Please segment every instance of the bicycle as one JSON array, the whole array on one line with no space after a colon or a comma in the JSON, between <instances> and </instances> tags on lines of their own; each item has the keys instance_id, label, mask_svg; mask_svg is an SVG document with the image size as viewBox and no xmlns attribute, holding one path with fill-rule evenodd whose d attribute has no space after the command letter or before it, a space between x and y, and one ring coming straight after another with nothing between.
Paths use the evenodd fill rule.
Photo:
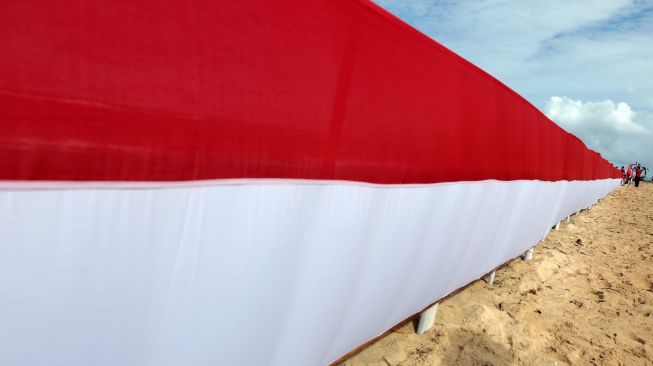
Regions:
<instances>
[{"instance_id":1,"label":"bicycle","mask_svg":"<svg viewBox=\"0 0 653 366\"><path fill-rule=\"evenodd\" d=\"M621 186L627 185L629 186L632 181L633 181L635 177L631 176L630 177L624 174L621 181ZM647 174L647 168L642 166L638 166L641 170L639 181L645 181L645 178ZM634 173L635 172L638 165L637 163L633 163L628 165L628 170Z\"/></svg>"},{"instance_id":2,"label":"bicycle","mask_svg":"<svg viewBox=\"0 0 653 366\"><path fill-rule=\"evenodd\" d=\"M622 178L621 183L620 181L621 186L629 186L631 183L633 179L632 173L634 172L634 168L636 167L636 162L635 164L631 163L630 165L629 163L626 170L622 170ZM629 174L625 173L628 172Z\"/></svg>"},{"instance_id":3,"label":"bicycle","mask_svg":"<svg viewBox=\"0 0 653 366\"><path fill-rule=\"evenodd\" d=\"M630 185L632 178L627 176L624 174L622 177L621 183L620 181L621 186Z\"/></svg>"}]
</instances>

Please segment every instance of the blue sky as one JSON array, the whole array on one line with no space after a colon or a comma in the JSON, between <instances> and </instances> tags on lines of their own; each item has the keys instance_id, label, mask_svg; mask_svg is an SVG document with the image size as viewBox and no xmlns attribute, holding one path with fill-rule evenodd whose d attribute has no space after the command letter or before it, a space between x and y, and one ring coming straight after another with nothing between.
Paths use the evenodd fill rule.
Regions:
<instances>
[{"instance_id":1,"label":"blue sky","mask_svg":"<svg viewBox=\"0 0 653 366\"><path fill-rule=\"evenodd\" d=\"M620 165L633 161L642 162L653 171L653 0L551 0L547 1L479 0L460 1L434 0L373 0L378 4L447 47L485 70L522 95L562 127L578 136L591 148L599 152L610 161Z\"/></svg>"}]
</instances>

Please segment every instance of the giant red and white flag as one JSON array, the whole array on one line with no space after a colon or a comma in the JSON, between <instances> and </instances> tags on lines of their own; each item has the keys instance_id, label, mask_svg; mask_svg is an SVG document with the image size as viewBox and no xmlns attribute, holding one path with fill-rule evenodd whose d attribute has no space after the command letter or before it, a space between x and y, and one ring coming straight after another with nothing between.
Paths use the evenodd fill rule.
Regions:
<instances>
[{"instance_id":1,"label":"giant red and white flag","mask_svg":"<svg viewBox=\"0 0 653 366\"><path fill-rule=\"evenodd\" d=\"M366 0L207 1L155 1L7 0L0 7L0 365L313 365L330 363L437 300L535 245L562 218L597 201L617 185L620 172L502 83Z\"/></svg>"}]
</instances>

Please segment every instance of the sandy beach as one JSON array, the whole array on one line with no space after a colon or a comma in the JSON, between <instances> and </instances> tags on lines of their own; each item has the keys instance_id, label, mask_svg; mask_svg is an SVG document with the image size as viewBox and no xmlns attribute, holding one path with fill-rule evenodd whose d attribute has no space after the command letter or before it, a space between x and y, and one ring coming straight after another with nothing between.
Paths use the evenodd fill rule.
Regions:
<instances>
[{"instance_id":1,"label":"sandy beach","mask_svg":"<svg viewBox=\"0 0 653 366\"><path fill-rule=\"evenodd\" d=\"M410 322L396 328L383 337L343 362L345 366L380 365L653 365L653 183L647 182L636 188L632 185L617 189L592 208L572 217L569 223L563 223L536 246L533 261L513 260L498 270L492 286L480 280L441 302L435 327L422 336L415 333L415 322Z\"/></svg>"}]
</instances>

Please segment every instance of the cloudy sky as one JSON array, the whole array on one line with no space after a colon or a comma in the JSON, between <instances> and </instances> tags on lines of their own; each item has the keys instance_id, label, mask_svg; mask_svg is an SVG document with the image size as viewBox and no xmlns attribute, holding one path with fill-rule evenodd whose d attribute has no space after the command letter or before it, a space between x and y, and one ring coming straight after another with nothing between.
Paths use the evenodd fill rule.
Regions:
<instances>
[{"instance_id":1,"label":"cloudy sky","mask_svg":"<svg viewBox=\"0 0 653 366\"><path fill-rule=\"evenodd\" d=\"M653 170L653 0L548 0L373 0L378 4L491 74L522 95L565 129L579 136L588 146L616 164L622 165L636 160Z\"/></svg>"}]
</instances>

